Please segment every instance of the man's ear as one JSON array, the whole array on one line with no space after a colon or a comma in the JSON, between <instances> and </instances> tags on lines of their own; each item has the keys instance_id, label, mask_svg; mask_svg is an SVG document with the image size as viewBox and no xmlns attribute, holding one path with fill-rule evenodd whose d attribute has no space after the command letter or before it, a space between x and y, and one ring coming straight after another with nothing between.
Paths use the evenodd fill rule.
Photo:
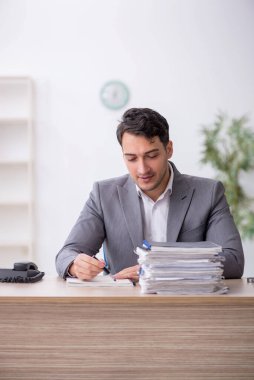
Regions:
<instances>
[{"instance_id":1,"label":"man's ear","mask_svg":"<svg viewBox=\"0 0 254 380\"><path fill-rule=\"evenodd\" d=\"M169 159L172 157L173 153L173 143L170 139L168 143L166 146L166 150L168 158Z\"/></svg>"}]
</instances>

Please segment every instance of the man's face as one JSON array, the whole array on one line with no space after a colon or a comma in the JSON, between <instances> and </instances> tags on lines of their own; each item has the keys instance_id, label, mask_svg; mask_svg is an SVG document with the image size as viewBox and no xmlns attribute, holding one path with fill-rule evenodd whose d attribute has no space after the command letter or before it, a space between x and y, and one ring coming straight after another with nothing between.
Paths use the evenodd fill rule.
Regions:
<instances>
[{"instance_id":1,"label":"man's face","mask_svg":"<svg viewBox=\"0 0 254 380\"><path fill-rule=\"evenodd\" d=\"M138 136L125 132L122 138L122 147L124 159L125 162L130 175L134 181L142 191L155 201L164 191L169 179L169 173L168 160L172 155L173 152L172 141L169 141L166 147L163 145L158 136L151 139L148 139L142 136Z\"/></svg>"}]
</instances>

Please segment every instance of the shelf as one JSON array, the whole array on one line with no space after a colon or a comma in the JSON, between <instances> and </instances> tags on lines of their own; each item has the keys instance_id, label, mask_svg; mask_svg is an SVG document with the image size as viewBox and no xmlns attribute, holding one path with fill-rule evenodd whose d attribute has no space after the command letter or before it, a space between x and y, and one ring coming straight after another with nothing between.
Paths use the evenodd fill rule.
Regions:
<instances>
[{"instance_id":1,"label":"shelf","mask_svg":"<svg viewBox=\"0 0 254 380\"><path fill-rule=\"evenodd\" d=\"M0 258L1 268L13 268L13 264L16 262L23 261L33 261L33 259L31 255L30 256L31 249L31 245L26 243L27 242L15 242L9 241L11 242L3 242L3 244L2 245L0 241Z\"/></svg>"},{"instance_id":2,"label":"shelf","mask_svg":"<svg viewBox=\"0 0 254 380\"><path fill-rule=\"evenodd\" d=\"M0 247L2 248L6 247L7 249L7 247L12 248L19 247L26 248L30 246L31 242L25 241L14 241L8 240L10 241L0 241Z\"/></svg>"},{"instance_id":3,"label":"shelf","mask_svg":"<svg viewBox=\"0 0 254 380\"><path fill-rule=\"evenodd\" d=\"M33 126L32 119L33 99L32 80L26 77L0 77L0 262L7 262L19 257L27 258L32 256L32 241L34 240L33 233L34 226L33 213L34 202L33 197Z\"/></svg>"},{"instance_id":4,"label":"shelf","mask_svg":"<svg viewBox=\"0 0 254 380\"><path fill-rule=\"evenodd\" d=\"M28 166L31 162L27 160L0 160L0 166Z\"/></svg>"},{"instance_id":5,"label":"shelf","mask_svg":"<svg viewBox=\"0 0 254 380\"><path fill-rule=\"evenodd\" d=\"M0 77L0 102L1 106L0 111L0 118L5 119L15 118L19 118L23 119L29 117L31 114L31 80L28 78L10 78Z\"/></svg>"},{"instance_id":6,"label":"shelf","mask_svg":"<svg viewBox=\"0 0 254 380\"><path fill-rule=\"evenodd\" d=\"M7 125L2 125L0 128L0 147L1 145L0 154L0 161L26 161L30 159L31 153L31 149L29 128L25 125L14 125L10 127Z\"/></svg>"},{"instance_id":7,"label":"shelf","mask_svg":"<svg viewBox=\"0 0 254 380\"><path fill-rule=\"evenodd\" d=\"M0 178L1 182L0 191L0 204L13 203L17 204L30 202L28 201L31 200L31 191L30 182L31 180L30 175L30 171L28 165L0 165Z\"/></svg>"},{"instance_id":8,"label":"shelf","mask_svg":"<svg viewBox=\"0 0 254 380\"><path fill-rule=\"evenodd\" d=\"M31 121L30 119L26 118L0 118L0 127L5 126L21 126L28 125Z\"/></svg>"},{"instance_id":9,"label":"shelf","mask_svg":"<svg viewBox=\"0 0 254 380\"><path fill-rule=\"evenodd\" d=\"M30 205L30 201L28 199L26 200L19 200L11 199L1 200L0 198L0 207L28 207Z\"/></svg>"}]
</instances>

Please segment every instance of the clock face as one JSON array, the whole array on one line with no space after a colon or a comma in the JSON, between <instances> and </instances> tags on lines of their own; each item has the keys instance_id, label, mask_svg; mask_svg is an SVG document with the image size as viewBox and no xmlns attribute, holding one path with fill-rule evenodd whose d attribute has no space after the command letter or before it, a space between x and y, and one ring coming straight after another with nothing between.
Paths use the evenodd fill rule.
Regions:
<instances>
[{"instance_id":1,"label":"clock face","mask_svg":"<svg viewBox=\"0 0 254 380\"><path fill-rule=\"evenodd\" d=\"M100 97L103 104L108 108L113 110L117 110L122 108L123 107L128 103L129 97L129 91L126 85L119 81L109 81L103 86L100 93Z\"/></svg>"}]
</instances>

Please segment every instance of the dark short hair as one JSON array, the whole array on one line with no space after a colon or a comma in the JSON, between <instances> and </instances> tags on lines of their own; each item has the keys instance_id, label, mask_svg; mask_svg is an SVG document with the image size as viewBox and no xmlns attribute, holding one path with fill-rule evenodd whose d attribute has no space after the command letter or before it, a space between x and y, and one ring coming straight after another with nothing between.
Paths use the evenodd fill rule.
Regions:
<instances>
[{"instance_id":1,"label":"dark short hair","mask_svg":"<svg viewBox=\"0 0 254 380\"><path fill-rule=\"evenodd\" d=\"M163 145L166 146L169 140L169 126L166 119L157 112L151 109L147 108L131 108L124 113L121 121L117 128L116 134L118 141L122 146L122 138L124 133L127 132L131 134L144 136L148 139L158 136Z\"/></svg>"}]
</instances>

